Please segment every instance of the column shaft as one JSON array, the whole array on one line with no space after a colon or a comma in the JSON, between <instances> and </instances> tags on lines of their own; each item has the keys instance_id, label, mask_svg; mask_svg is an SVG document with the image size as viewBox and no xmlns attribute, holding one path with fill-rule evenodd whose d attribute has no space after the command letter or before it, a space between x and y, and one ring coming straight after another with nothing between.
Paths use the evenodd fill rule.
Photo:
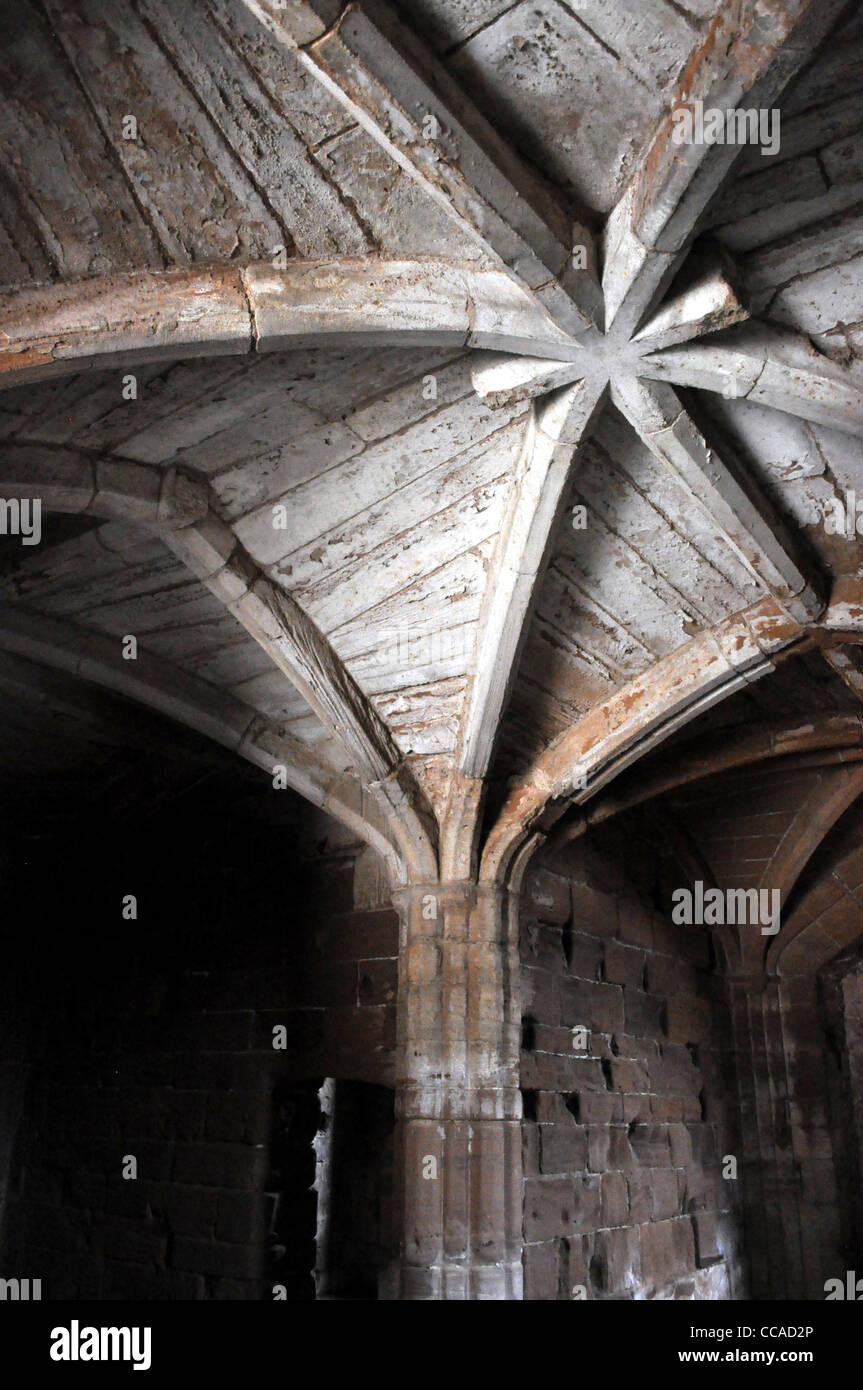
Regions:
<instances>
[{"instance_id":1,"label":"column shaft","mask_svg":"<svg viewBox=\"0 0 863 1390\"><path fill-rule=\"evenodd\" d=\"M518 1084L519 1037L517 917L515 899L503 890L468 882L427 884L402 890L394 899L401 913L397 1063L397 1165L401 1220L400 1297L407 1299L519 1299L522 1295L521 1099Z\"/></svg>"}]
</instances>

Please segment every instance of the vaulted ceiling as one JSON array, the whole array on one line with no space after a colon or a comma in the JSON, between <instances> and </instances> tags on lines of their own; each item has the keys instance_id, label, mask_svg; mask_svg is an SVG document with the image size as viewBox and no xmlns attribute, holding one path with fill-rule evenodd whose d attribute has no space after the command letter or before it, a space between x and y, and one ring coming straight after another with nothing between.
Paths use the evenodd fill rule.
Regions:
<instances>
[{"instance_id":1,"label":"vaulted ceiling","mask_svg":"<svg viewBox=\"0 0 863 1390\"><path fill-rule=\"evenodd\" d=\"M861 543L825 528L826 505L863 486L863 11L839 0L410 0L395 6L327 0L25 0L4 8L0 254L0 497L43 498L42 543L2 540L0 648L18 661L55 666L168 714L272 770L389 855L395 880L463 867L466 850L447 848L448 829L483 804L486 875L499 878L520 847L717 703L738 696L752 713L783 661L796 673L782 688L782 715L854 714L863 693ZM676 143L673 113L693 103L781 111L781 149ZM121 655L127 634L139 641L134 663Z\"/></svg>"}]
</instances>

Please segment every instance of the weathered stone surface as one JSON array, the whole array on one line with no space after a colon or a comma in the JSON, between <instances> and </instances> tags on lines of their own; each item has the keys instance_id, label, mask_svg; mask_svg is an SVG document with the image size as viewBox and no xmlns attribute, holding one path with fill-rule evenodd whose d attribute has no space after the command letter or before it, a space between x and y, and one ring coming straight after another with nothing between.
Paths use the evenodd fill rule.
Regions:
<instances>
[{"instance_id":1,"label":"weathered stone surface","mask_svg":"<svg viewBox=\"0 0 863 1390\"><path fill-rule=\"evenodd\" d=\"M370 1260L381 1296L424 1299L625 1298L739 1297L747 1240L753 1288L772 1297L816 1297L860 1211L851 1180L859 937L860 555L854 518L861 428L860 20L834 0L602 3L589 14L551 0L248 4L21 0L3 58L0 356L3 527L0 711L9 713L10 863L19 859L16 796L58 807L94 752L93 804L122 826L144 792L121 760L134 727L131 700L238 754L309 801L307 838L347 862L361 839L381 862L351 896L339 874L316 888L313 962L288 958L181 980L178 994L208 1022L159 1016L165 980L147 983L127 1066L76 1048L38 1098L34 1124L57 1127L57 1154L39 1157L18 1238L44 1254L57 1296L138 1296L260 1298L267 1120L260 1101L285 1079L332 1076L396 1089L395 1172L385 1171L387 1254ZM776 885L786 911L779 933L672 921L669 896L708 878L720 889ZM673 137L693 101L783 108L783 146L773 155ZM195 790L200 776L168 756L144 820ZM148 1175L143 1195L116 1191L109 1167L132 1140ZM0 1120L0 1198L14 1151L5 1109ZM291 829L269 890L285 909ZM62 843L22 820L21 845ZM39 503L45 531L25 536L26 505ZM252 792L228 819L260 824ZM299 955L307 905L287 935ZM842 508L849 533L825 525Z\"/></svg>"}]
</instances>

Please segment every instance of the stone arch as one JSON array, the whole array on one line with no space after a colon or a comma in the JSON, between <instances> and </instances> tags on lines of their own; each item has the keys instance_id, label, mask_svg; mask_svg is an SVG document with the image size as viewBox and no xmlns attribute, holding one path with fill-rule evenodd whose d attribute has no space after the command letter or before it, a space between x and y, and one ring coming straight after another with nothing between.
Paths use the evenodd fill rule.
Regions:
<instances>
[{"instance_id":1,"label":"stone arch","mask_svg":"<svg viewBox=\"0 0 863 1390\"><path fill-rule=\"evenodd\" d=\"M49 376L153 361L338 345L477 348L575 360L581 351L529 294L504 272L443 260L416 261L371 257L359 260L293 261L283 270L265 262L243 266L208 266L134 272L71 283L15 291L0 297L0 390Z\"/></svg>"},{"instance_id":2,"label":"stone arch","mask_svg":"<svg viewBox=\"0 0 863 1390\"><path fill-rule=\"evenodd\" d=\"M554 741L510 795L485 845L480 876L490 881L503 881L514 856L532 829L544 835L570 804L587 801L628 766L705 711L774 668L770 657L803 637L803 630L771 599L764 599L700 636L662 660L593 709ZM577 790L586 779L587 790Z\"/></svg>"},{"instance_id":3,"label":"stone arch","mask_svg":"<svg viewBox=\"0 0 863 1390\"><path fill-rule=\"evenodd\" d=\"M323 763L270 720L224 693L149 655L147 679L119 669L114 648L102 635L82 628L77 645L69 635L69 627L7 609L0 632L0 642L8 649L118 690L223 743L270 772L274 762L283 759L292 786L314 804L328 811L382 855L394 886L405 882L409 871L406 861L420 837L411 824L410 794L395 784L379 789ZM31 497L36 489L48 511L87 515L125 523L153 532L162 539L205 520L220 525L210 514L206 487L176 469L91 456L77 450L23 445L4 450L3 493L12 498Z\"/></svg>"},{"instance_id":4,"label":"stone arch","mask_svg":"<svg viewBox=\"0 0 863 1390\"><path fill-rule=\"evenodd\" d=\"M835 902L826 907L819 903L817 894L818 884L809 889L768 949L766 960L767 972L782 979L803 974L814 975L838 955L852 947L863 935L863 907L852 884L859 865L860 849L854 846L833 867L833 876L843 891ZM842 823L838 818L833 827L835 832Z\"/></svg>"},{"instance_id":5,"label":"stone arch","mask_svg":"<svg viewBox=\"0 0 863 1390\"><path fill-rule=\"evenodd\" d=\"M217 742L271 775L275 762L285 766L289 785L308 801L334 817L381 855L394 882L403 881L405 870L380 809L355 777L326 765L275 722L228 693L194 677L152 653L147 654L146 675L134 663L117 661L117 643L93 630L31 614L21 609L7 609L0 620L0 652L17 660L16 676L26 686L30 663L60 670L125 696Z\"/></svg>"}]
</instances>

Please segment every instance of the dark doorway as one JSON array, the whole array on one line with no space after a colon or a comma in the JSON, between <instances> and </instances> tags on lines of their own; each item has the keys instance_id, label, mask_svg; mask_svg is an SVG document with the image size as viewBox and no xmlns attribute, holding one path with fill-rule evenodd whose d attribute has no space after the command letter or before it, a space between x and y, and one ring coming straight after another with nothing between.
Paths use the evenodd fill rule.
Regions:
<instances>
[{"instance_id":1,"label":"dark doorway","mask_svg":"<svg viewBox=\"0 0 863 1390\"><path fill-rule=\"evenodd\" d=\"M273 1100L273 1124L271 1136L269 1185L274 1196L269 1237L269 1276L274 1289L281 1286L288 1301L315 1301L315 1285L317 1212L315 1140L322 1123L320 1096L323 1080L310 1080L285 1084L275 1092Z\"/></svg>"},{"instance_id":2,"label":"dark doorway","mask_svg":"<svg viewBox=\"0 0 863 1390\"><path fill-rule=\"evenodd\" d=\"M388 1087L350 1080L328 1080L322 1096L325 1124L318 1146L318 1182L319 1192L317 1284L319 1298L377 1300L380 1280L393 1256L393 1168L394 1094Z\"/></svg>"}]
</instances>

